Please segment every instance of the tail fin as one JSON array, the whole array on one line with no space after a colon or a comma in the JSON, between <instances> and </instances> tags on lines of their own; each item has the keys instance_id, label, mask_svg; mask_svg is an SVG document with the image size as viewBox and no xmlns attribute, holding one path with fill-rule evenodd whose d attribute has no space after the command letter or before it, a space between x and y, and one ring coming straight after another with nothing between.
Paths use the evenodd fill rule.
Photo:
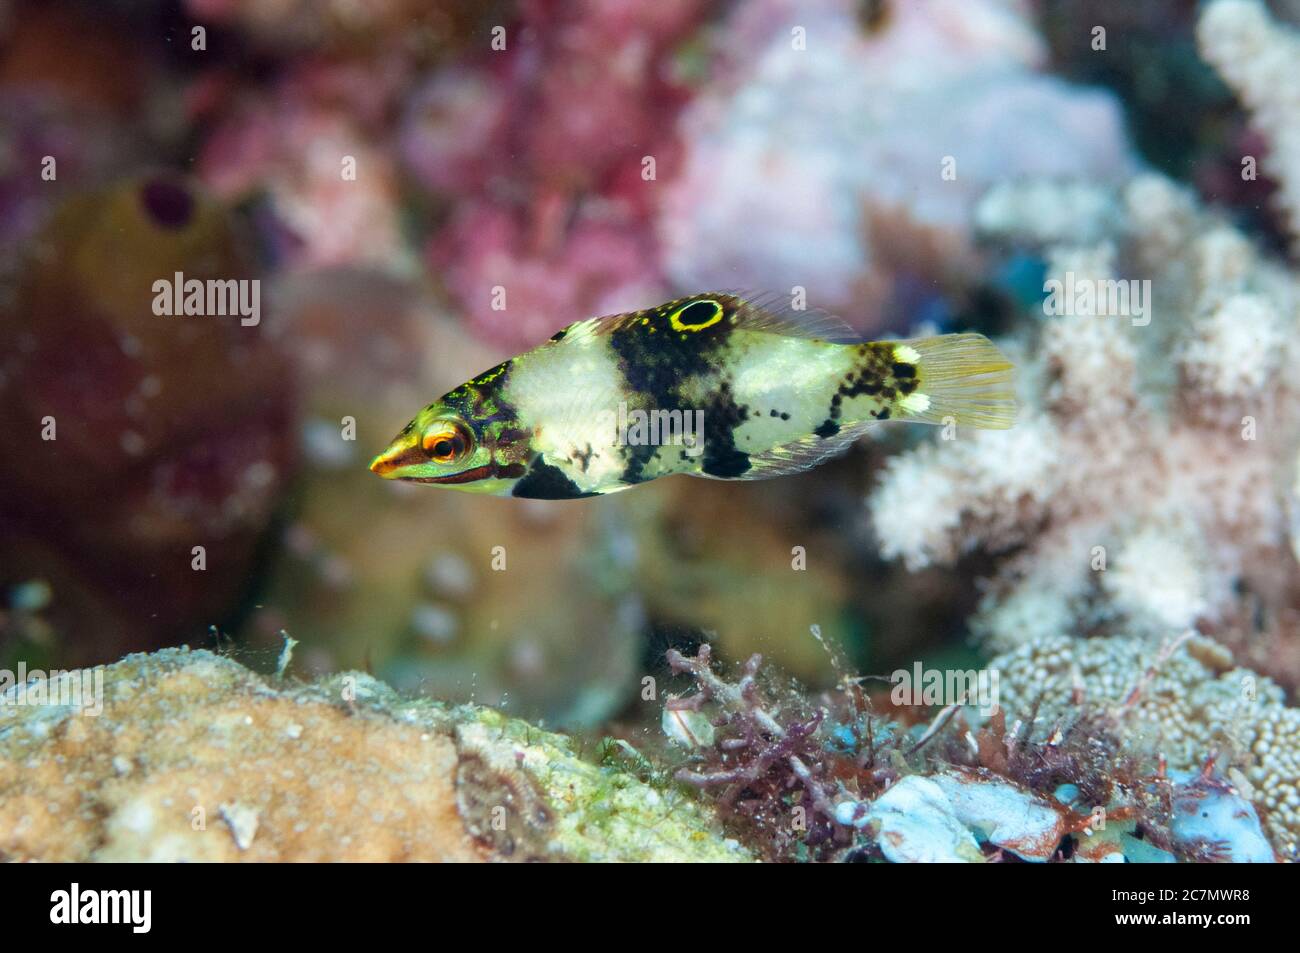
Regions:
<instances>
[{"instance_id":1,"label":"tail fin","mask_svg":"<svg viewBox=\"0 0 1300 953\"><path fill-rule=\"evenodd\" d=\"M961 333L896 342L895 356L898 361L915 365L917 385L914 391L900 398L897 405L898 419L944 424L950 419L957 424L983 429L1008 429L1015 423L1017 405L1013 385L1013 366L996 346L982 334Z\"/></svg>"}]
</instances>

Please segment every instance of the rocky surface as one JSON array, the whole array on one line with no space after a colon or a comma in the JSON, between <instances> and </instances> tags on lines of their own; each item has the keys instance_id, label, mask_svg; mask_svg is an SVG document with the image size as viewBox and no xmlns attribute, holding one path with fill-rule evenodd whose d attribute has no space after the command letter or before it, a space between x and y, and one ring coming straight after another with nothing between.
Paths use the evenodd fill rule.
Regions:
<instances>
[{"instance_id":1,"label":"rocky surface","mask_svg":"<svg viewBox=\"0 0 1300 953\"><path fill-rule=\"evenodd\" d=\"M593 751L581 758L569 740L487 709L407 699L368 675L351 672L310 684L260 676L225 656L182 648L129 657L91 673L102 673L102 713L20 697L21 685L4 694L0 711L0 858L17 861L229 861L748 860L751 855L724 835L709 809L669 785L648 784L621 767L596 764Z\"/></svg>"}]
</instances>

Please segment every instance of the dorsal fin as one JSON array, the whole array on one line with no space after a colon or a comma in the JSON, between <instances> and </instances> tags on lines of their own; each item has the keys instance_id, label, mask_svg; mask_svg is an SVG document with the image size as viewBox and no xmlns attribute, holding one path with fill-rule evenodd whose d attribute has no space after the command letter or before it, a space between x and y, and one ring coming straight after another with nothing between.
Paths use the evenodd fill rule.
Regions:
<instances>
[{"instance_id":1,"label":"dorsal fin","mask_svg":"<svg viewBox=\"0 0 1300 953\"><path fill-rule=\"evenodd\" d=\"M625 314L587 318L574 322L552 335L548 343L563 341L573 341L605 333L609 333L614 329L607 327L610 322L629 317Z\"/></svg>"},{"instance_id":2,"label":"dorsal fin","mask_svg":"<svg viewBox=\"0 0 1300 953\"><path fill-rule=\"evenodd\" d=\"M858 343L862 337L839 318L817 309L796 310L787 296L771 293L751 295L736 291L719 291L688 296L668 302L651 309L590 318L572 324L554 336L552 340L608 335L650 320L655 312L665 316L675 313L693 304L713 300L723 304L733 328L770 333L790 337L822 340L834 343Z\"/></svg>"},{"instance_id":3,"label":"dorsal fin","mask_svg":"<svg viewBox=\"0 0 1300 953\"><path fill-rule=\"evenodd\" d=\"M738 303L738 326L750 330L758 330L792 337L822 340L833 343L860 343L863 337L840 318L820 309L795 309L789 296L772 292L750 293L740 290L730 290L719 293L734 300Z\"/></svg>"}]
</instances>

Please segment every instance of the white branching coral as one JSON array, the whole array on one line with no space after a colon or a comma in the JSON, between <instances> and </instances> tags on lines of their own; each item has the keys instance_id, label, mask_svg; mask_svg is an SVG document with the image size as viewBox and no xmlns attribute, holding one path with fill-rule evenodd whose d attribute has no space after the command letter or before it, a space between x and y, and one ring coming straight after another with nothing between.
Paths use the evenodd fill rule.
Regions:
<instances>
[{"instance_id":1,"label":"white branching coral","mask_svg":"<svg viewBox=\"0 0 1300 953\"><path fill-rule=\"evenodd\" d=\"M1213 65L1250 111L1255 125L1268 140L1272 149L1263 159L1263 166L1280 185L1279 201L1285 211L1293 238L1300 246L1300 75L1294 66L1300 59L1300 31L1277 24L1259 0L1216 0L1203 10L1197 26L1197 40L1202 56Z\"/></svg>"},{"instance_id":2,"label":"white branching coral","mask_svg":"<svg viewBox=\"0 0 1300 953\"><path fill-rule=\"evenodd\" d=\"M914 567L948 563L975 548L1005 554L971 625L994 651L1054 636L1120 631L1157 637L1198 623L1214 627L1235 649L1254 635L1241 626L1275 627L1300 577L1289 539L1286 497L1293 482L1300 402L1289 371L1297 359L1297 285L1293 276L1259 254L1245 237L1206 211L1170 181L1150 174L1133 180L1095 222L1112 223L1097 242L1082 246L1059 243L1046 251L1049 297L1033 354L1021 364L1022 419L1008 432L957 433L891 459L869 503L883 552ZM992 238L1023 243L1050 192L1038 184L1017 198L1003 190L980 218Z\"/></svg>"},{"instance_id":3,"label":"white branching coral","mask_svg":"<svg viewBox=\"0 0 1300 953\"><path fill-rule=\"evenodd\" d=\"M1285 707L1280 687L1247 669L1233 667L1232 657L1216 643L1196 636L1156 646L1146 640L1119 637L1082 640L1056 636L999 656L989 664L1000 674L1001 703L1010 722L1037 716L1036 726L1046 733L1076 717L1084 705L1106 711L1120 728L1128 750L1166 758L1170 770L1200 769L1209 758L1264 811L1265 822L1275 848L1285 859L1300 860L1300 709Z\"/></svg>"}]
</instances>

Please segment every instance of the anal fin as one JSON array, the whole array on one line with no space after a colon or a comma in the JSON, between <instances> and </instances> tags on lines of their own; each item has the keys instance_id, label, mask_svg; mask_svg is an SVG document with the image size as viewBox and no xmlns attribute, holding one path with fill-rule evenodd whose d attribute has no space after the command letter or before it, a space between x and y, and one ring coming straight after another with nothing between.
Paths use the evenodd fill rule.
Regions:
<instances>
[{"instance_id":1,"label":"anal fin","mask_svg":"<svg viewBox=\"0 0 1300 953\"><path fill-rule=\"evenodd\" d=\"M700 472L689 474L717 479L758 480L774 478L807 471L847 452L868 430L877 425L877 421L867 420L848 424L831 436L823 437L811 434L774 447L762 453L749 455L750 469L736 477L716 477Z\"/></svg>"}]
</instances>

